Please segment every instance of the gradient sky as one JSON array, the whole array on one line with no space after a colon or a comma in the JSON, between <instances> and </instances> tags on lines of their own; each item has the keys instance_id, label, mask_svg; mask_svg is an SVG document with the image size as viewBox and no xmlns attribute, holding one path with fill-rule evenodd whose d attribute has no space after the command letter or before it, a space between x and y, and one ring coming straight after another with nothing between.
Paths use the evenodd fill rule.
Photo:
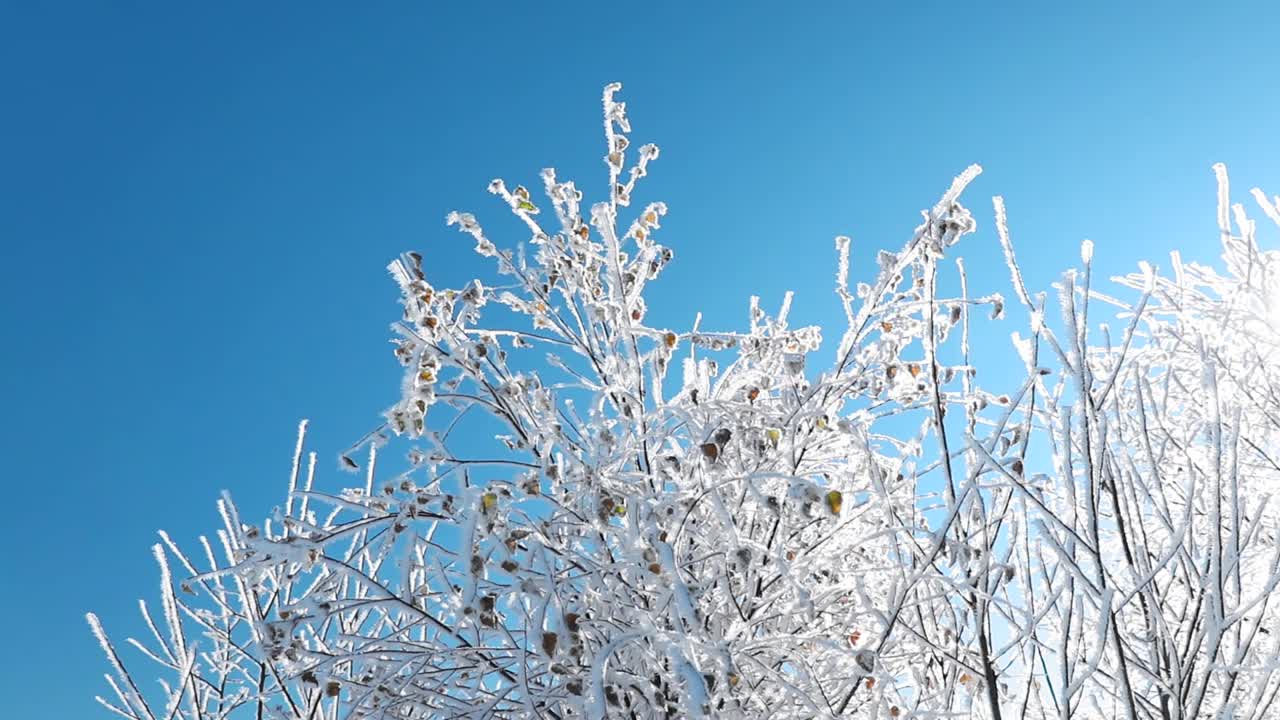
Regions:
<instances>
[{"instance_id":1,"label":"gradient sky","mask_svg":"<svg viewBox=\"0 0 1280 720\"><path fill-rule=\"evenodd\" d=\"M440 9L435 3L389 3L358 11L350 3L0 3L0 354L5 506L0 559L0 715L9 718L106 717L92 702L106 667L82 617L93 608L117 638L143 633L135 601L157 596L150 546L163 526L184 544L216 527L216 494L229 488L248 518L264 517L283 498L297 420L311 418L323 476L334 482L336 453L374 424L399 389L387 328L400 312L384 264L400 250L421 250L436 285L455 285L490 270L442 220L452 208L475 211L498 238L526 239L485 187L493 176L534 187L539 169L552 164L598 201L605 184L599 94L606 81L622 80L637 141L662 145L639 199L669 203L662 239L677 257L651 294L651 318L684 329L701 308L710 327L742 328L752 292L774 309L785 289L797 289L795 321L836 324L832 236L854 237L854 279L869 279L875 250L899 247L954 175L974 161L987 169L965 197L981 228L962 244L978 292L1009 290L991 224L991 195L1004 194L1029 286L1046 289L1091 237L1100 275L1131 271L1142 257L1163 265L1176 247L1189 259L1216 259L1212 162L1228 163L1240 201L1255 184L1280 194L1279 14L1266 3L1055 3L976 9L965 3L765 4L523 3ZM989 336L990 346L1005 351L1011 325Z\"/></svg>"}]
</instances>

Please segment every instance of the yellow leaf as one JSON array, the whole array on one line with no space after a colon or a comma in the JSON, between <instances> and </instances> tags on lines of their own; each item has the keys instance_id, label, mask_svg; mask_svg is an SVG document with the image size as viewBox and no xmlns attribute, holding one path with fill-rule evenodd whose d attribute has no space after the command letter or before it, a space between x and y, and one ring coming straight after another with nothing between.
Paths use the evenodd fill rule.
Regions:
<instances>
[{"instance_id":1,"label":"yellow leaf","mask_svg":"<svg viewBox=\"0 0 1280 720\"><path fill-rule=\"evenodd\" d=\"M833 490L826 494L826 504L833 514L839 515L841 511L843 498L841 491Z\"/></svg>"},{"instance_id":2,"label":"yellow leaf","mask_svg":"<svg viewBox=\"0 0 1280 720\"><path fill-rule=\"evenodd\" d=\"M781 431L776 428L770 428L765 431L766 436L775 447L780 443Z\"/></svg>"},{"instance_id":3,"label":"yellow leaf","mask_svg":"<svg viewBox=\"0 0 1280 720\"><path fill-rule=\"evenodd\" d=\"M482 498L482 505L484 510L487 511L493 509L497 503L497 495L494 493L485 493Z\"/></svg>"}]
</instances>

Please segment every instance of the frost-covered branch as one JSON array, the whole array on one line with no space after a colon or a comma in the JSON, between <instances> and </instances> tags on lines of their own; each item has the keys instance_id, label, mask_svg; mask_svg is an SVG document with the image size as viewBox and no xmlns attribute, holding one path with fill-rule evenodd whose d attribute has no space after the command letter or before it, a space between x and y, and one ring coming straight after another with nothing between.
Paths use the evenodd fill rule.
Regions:
<instances>
[{"instance_id":1,"label":"frost-covered branch","mask_svg":"<svg viewBox=\"0 0 1280 720\"><path fill-rule=\"evenodd\" d=\"M447 218L495 268L492 276L451 290L430 284L430 259L408 252L388 267L402 294L403 316L393 327L396 357L405 370L399 397L376 428L341 455L341 466L364 477L345 489L318 477L301 426L282 507L255 526L227 496L218 503L224 526L191 557L162 534L160 614L140 606L152 640L129 645L165 677L158 691L88 616L112 669L107 710L126 718L745 717L1123 717L1127 718L1270 717L1279 691L1275 596L1280 577L1277 512L1267 495L1280 477L1279 253L1259 249L1254 226L1219 174L1223 271L1173 259L1171 278L1145 267L1103 294L1092 275L1092 245L1057 287L1060 321L1024 284L1004 203L995 199L995 224L1019 307L1030 320L1009 346L1022 377L979 377L969 343L977 325L1007 321L1001 293L976 294L953 248L978 226L960 198L980 168L966 168L927 210L898 252L882 251L868 281L852 285L848 238L836 239L835 290L846 320L831 365L819 365L820 328L789 325L790 292L772 317L752 298L747 329L666 328L649 317L645 298L675 253L660 242L665 203L630 208L659 149L631 146L627 110L611 84L602 96L608 196L588 208L575 184L544 170L541 201L527 187L494 180L489 189L529 233L525 244L502 246L466 211ZM1098 321L1098 301L1120 312L1121 336ZM1274 203L1254 192L1266 215L1280 223Z\"/></svg>"}]
</instances>

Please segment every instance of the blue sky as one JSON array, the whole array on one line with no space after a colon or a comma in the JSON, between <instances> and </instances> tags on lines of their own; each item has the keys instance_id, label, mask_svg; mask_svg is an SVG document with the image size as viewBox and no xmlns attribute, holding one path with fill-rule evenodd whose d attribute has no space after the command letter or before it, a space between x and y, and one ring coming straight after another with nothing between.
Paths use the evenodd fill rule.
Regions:
<instances>
[{"instance_id":1,"label":"blue sky","mask_svg":"<svg viewBox=\"0 0 1280 720\"><path fill-rule=\"evenodd\" d=\"M216 527L216 493L229 488L248 517L262 517L283 497L297 419L310 417L323 472L333 481L335 453L368 429L397 393L398 371L385 340L399 307L384 265L401 250L421 250L438 285L455 285L489 270L442 220L450 209L472 210L512 242L525 238L484 188L493 176L535 186L539 169L552 164L590 194L604 189L599 93L606 81L623 80L637 142L656 141L663 149L641 196L670 204L663 237L678 253L649 300L653 318L683 328L701 308L709 326L741 327L752 292L773 308L788 287L799 291L793 317L804 322L838 323L831 237L854 237L854 279L867 279L876 249L898 247L953 176L973 161L987 169L965 197L981 228L963 244L978 291L1008 290L991 226L990 195L1004 194L1029 285L1042 289L1078 259L1079 240L1092 238L1101 275L1130 271L1144 257L1163 265L1171 248L1194 260L1216 258L1212 162L1227 162L1240 200L1252 185L1280 193L1278 15L1260 3L1153 5L1070 3L973 8L961 3L773 4L486 4L467 9L403 2L364 10L333 3L9 3L0 4L0 305L5 521L0 526L0 616L6 619L0 665L0 713L7 717L94 717L104 664L81 616L93 608L117 636L141 633L135 599L156 595L150 546L161 526L186 543ZM1014 324L987 338L998 348Z\"/></svg>"}]
</instances>

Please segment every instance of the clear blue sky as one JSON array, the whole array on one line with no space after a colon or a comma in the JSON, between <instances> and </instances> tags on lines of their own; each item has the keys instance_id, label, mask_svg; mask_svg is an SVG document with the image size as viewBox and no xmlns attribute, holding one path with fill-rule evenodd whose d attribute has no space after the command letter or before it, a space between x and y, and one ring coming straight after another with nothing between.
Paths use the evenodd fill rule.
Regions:
<instances>
[{"instance_id":1,"label":"clear blue sky","mask_svg":"<svg viewBox=\"0 0 1280 720\"><path fill-rule=\"evenodd\" d=\"M598 93L606 81L623 80L637 142L656 141L664 148L642 195L671 205L663 233L678 256L655 290L652 315L674 327L704 308L710 325L741 325L753 291L774 307L783 290L796 288L798 320L836 322L831 237L855 237L855 278L866 278L875 249L900 246L927 207L966 164L980 161L987 170L966 197L981 227L964 245L980 291L1007 288L991 226L990 195L1004 193L1030 285L1045 288L1092 237L1104 274L1130 270L1144 256L1164 264L1171 248L1205 261L1215 258L1213 161L1229 163L1240 199L1254 184L1280 193L1279 15L1262 4L1020 3L977 10L966 3L863 3L861 10L795 3L721 3L694 10L675 3L483 4L445 11L442 3L388 3L359 12L349 3L0 3L0 308L5 508L0 559L0 714L7 718L104 717L92 702L105 668L81 615L94 608L118 636L141 633L135 599L156 596L150 545L162 526L185 542L216 527L216 493L230 488L249 517L262 517L283 497L296 421L310 416L324 472L332 477L334 454L368 428L397 391L398 371L385 340L399 307L384 264L401 250L423 250L432 275L447 286L488 270L442 219L451 208L472 210L496 229L516 230L484 187L493 176L535 186L539 168L553 164L590 193L604 188Z\"/></svg>"}]
</instances>

